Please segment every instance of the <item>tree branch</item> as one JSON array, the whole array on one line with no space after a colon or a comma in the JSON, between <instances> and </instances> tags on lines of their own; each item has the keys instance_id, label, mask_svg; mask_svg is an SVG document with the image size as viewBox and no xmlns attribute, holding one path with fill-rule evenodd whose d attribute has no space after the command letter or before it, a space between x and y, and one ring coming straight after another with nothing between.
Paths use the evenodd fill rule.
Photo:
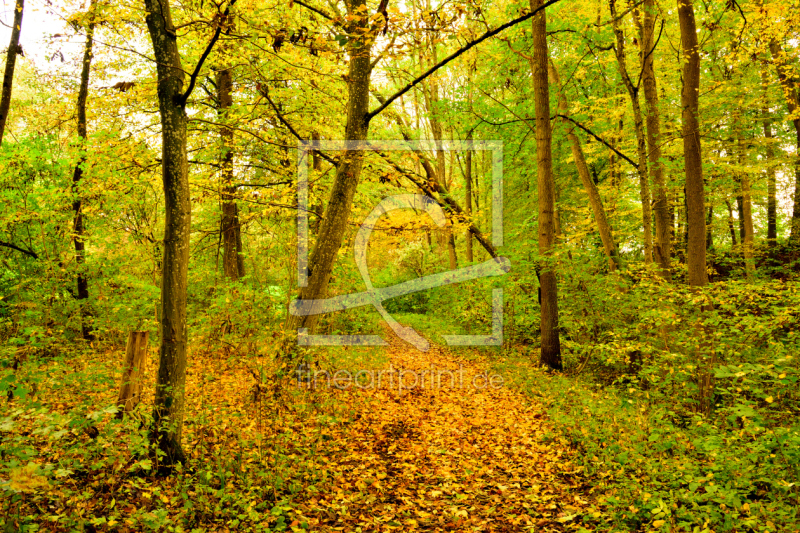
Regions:
<instances>
[{"instance_id":1,"label":"tree branch","mask_svg":"<svg viewBox=\"0 0 800 533\"><path fill-rule=\"evenodd\" d=\"M365 116L365 122L369 122L373 118L384 110L394 101L410 90L419 83L444 66L475 46L488 39L517 24L525 21L531 18L539 12L561 0L549 0L534 10L510 21L493 30L488 31L481 36L470 42L441 61L410 82L404 87L387 98L385 102Z\"/></svg>"},{"instance_id":2,"label":"tree branch","mask_svg":"<svg viewBox=\"0 0 800 533\"><path fill-rule=\"evenodd\" d=\"M270 97L266 86L262 86L260 92L269 103L279 120L298 140L307 142L307 139L303 138L282 115L277 107ZM319 150L314 150L318 155L336 167L337 162L332 158Z\"/></svg>"},{"instance_id":3,"label":"tree branch","mask_svg":"<svg viewBox=\"0 0 800 533\"><path fill-rule=\"evenodd\" d=\"M313 12L318 14L324 18L330 21L334 21L334 17L321 10L303 2L299 0L294 0L294 3L298 4Z\"/></svg>"},{"instance_id":4,"label":"tree branch","mask_svg":"<svg viewBox=\"0 0 800 533\"><path fill-rule=\"evenodd\" d=\"M231 7L235 4L237 0L231 0L219 20L218 25L209 43L200 58L193 72L190 77L189 85L185 93L179 97L178 103L181 107L185 107L187 101L194 89L196 81L202 67L222 32L223 25L225 25Z\"/></svg>"},{"instance_id":5,"label":"tree branch","mask_svg":"<svg viewBox=\"0 0 800 533\"><path fill-rule=\"evenodd\" d=\"M590 130L572 118L568 116L561 114L556 114L553 118L559 117L568 120L583 130L587 133L610 149L615 153L626 161L630 163L634 168L638 169L638 165L628 157L623 154L616 149L607 142L598 136Z\"/></svg>"},{"instance_id":6,"label":"tree branch","mask_svg":"<svg viewBox=\"0 0 800 533\"><path fill-rule=\"evenodd\" d=\"M38 254L37 254L31 250L24 249L15 245L11 243L0 241L0 246L12 249L18 251L35 259L39 258Z\"/></svg>"}]
</instances>

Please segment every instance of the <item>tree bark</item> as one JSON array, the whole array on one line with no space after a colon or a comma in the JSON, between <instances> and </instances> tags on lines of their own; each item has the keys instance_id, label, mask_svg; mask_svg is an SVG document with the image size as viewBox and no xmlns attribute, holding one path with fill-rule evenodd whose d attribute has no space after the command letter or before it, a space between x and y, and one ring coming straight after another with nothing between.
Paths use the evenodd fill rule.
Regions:
<instances>
[{"instance_id":1,"label":"tree bark","mask_svg":"<svg viewBox=\"0 0 800 533\"><path fill-rule=\"evenodd\" d=\"M541 348L540 361L542 365L558 370L562 370L558 318L557 279L553 264L549 263L551 252L555 239L554 217L555 206L554 183L552 166L548 63L549 57L546 32L546 11L543 9L532 18L532 33L533 55L531 62L534 90L536 125L538 189L538 234L539 252L548 259L548 264L543 265L539 277L541 293ZM531 9L533 10L543 5L543 0L530 0Z\"/></svg>"},{"instance_id":2,"label":"tree bark","mask_svg":"<svg viewBox=\"0 0 800 533\"><path fill-rule=\"evenodd\" d=\"M320 300L326 296L333 267L343 239L363 164L364 152L358 149L346 149L342 155L336 171L334 182L317 239L310 257L307 284L299 290L299 298L303 300ZM347 117L344 138L356 144L367 139L369 123L367 119L371 70L370 63L373 37L369 32L365 0L349 0L347 6L351 21L347 28L350 38L348 44L348 73L346 77L348 88ZM318 315L297 316L289 315L287 322L287 330L293 332L300 328L306 328L312 334L318 321Z\"/></svg>"},{"instance_id":3,"label":"tree bark","mask_svg":"<svg viewBox=\"0 0 800 533\"><path fill-rule=\"evenodd\" d=\"M698 117L699 103L700 65L699 48L692 0L677 0L683 55L682 119L683 123L682 131L684 148L688 243L687 247L688 283L692 286L702 286L708 282L706 266L705 196L703 177Z\"/></svg>"},{"instance_id":4,"label":"tree bark","mask_svg":"<svg viewBox=\"0 0 800 533\"><path fill-rule=\"evenodd\" d=\"M630 98L634 117L634 130L636 135L638 159L637 163L640 187L640 197L642 205L642 215L644 238L644 259L646 264L652 263L653 257L652 218L650 186L649 182L647 145L644 130L644 126L638 94L638 89L633 83L628 74L626 63L625 44L624 35L620 26L620 20L617 15L615 6L616 0L609 0L613 28L616 38L615 52L618 70Z\"/></svg>"},{"instance_id":5,"label":"tree bark","mask_svg":"<svg viewBox=\"0 0 800 533\"><path fill-rule=\"evenodd\" d=\"M13 83L16 59L21 49L19 42L23 18L24 4L24 0L16 0L15 10L10 42L8 48L2 90L2 95L0 98L0 145L2 145L4 134L11 102Z\"/></svg>"},{"instance_id":6,"label":"tree bark","mask_svg":"<svg viewBox=\"0 0 800 533\"><path fill-rule=\"evenodd\" d=\"M617 247L613 240L612 231L607 219L601 196L590 174L579 139L574 130L575 125L561 117L561 123L567 128L567 136L571 144L572 155L576 165L579 177L589 197L590 203L611 271L621 268L621 263ZM557 90L559 113L565 116L568 112L568 106L566 98L560 85L560 79L556 68L552 61L549 64L549 71Z\"/></svg>"},{"instance_id":7,"label":"tree bark","mask_svg":"<svg viewBox=\"0 0 800 533\"><path fill-rule=\"evenodd\" d=\"M733 210L729 200L726 199L725 201L728 212L728 226L731 238L732 244L732 249L735 249L738 243L737 238L736 232L734 228L733 217Z\"/></svg>"},{"instance_id":8,"label":"tree bark","mask_svg":"<svg viewBox=\"0 0 800 533\"><path fill-rule=\"evenodd\" d=\"M187 344L186 308L191 210L188 176L187 139L187 116L181 100L184 83L184 73L168 0L145 0L146 20L157 64L157 90L162 131L162 175L165 204L164 256L162 263L159 364L156 385L153 418L150 439L163 455L159 459L160 464L168 467L186 460L181 443L183 419Z\"/></svg>"},{"instance_id":9,"label":"tree bark","mask_svg":"<svg viewBox=\"0 0 800 533\"><path fill-rule=\"evenodd\" d=\"M739 180L741 189L742 207L740 212L740 216L743 224L744 234L742 238L743 248L743 253L745 261L746 275L748 281L754 281L755 271L754 252L753 248L754 244L754 229L752 215L752 209L750 179L748 172L741 171ZM737 146L739 168L743 168L744 148L744 144L743 139L739 135Z\"/></svg>"},{"instance_id":10,"label":"tree bark","mask_svg":"<svg viewBox=\"0 0 800 533\"><path fill-rule=\"evenodd\" d=\"M661 147L661 125L656 78L654 68L655 46L654 39L657 10L654 0L645 0L643 6L644 14L640 40L643 57L642 76L646 106L647 137L650 175L654 186L653 211L655 222L655 236L654 259L660 265L662 277L670 278L671 237L670 233L671 223L667 199L667 193Z\"/></svg>"},{"instance_id":11,"label":"tree bark","mask_svg":"<svg viewBox=\"0 0 800 533\"><path fill-rule=\"evenodd\" d=\"M774 139L772 131L772 124L767 107L763 107L762 113L764 117L763 124L764 135L766 143L767 176L767 187L768 191L767 206L767 242L769 247L773 247L777 242L777 215L775 155L773 143Z\"/></svg>"},{"instance_id":12,"label":"tree bark","mask_svg":"<svg viewBox=\"0 0 800 533\"><path fill-rule=\"evenodd\" d=\"M91 0L88 15L89 19L86 29L86 38L77 104L77 131L81 145L81 153L74 170L72 183L73 205L73 242L75 253L77 269L77 292L76 296L80 309L82 337L86 340L93 340L94 338L90 312L86 305L86 301L89 297L88 280L83 269L85 263L84 222L82 211L82 200L80 192L80 183L83 177L83 170L86 163L85 150L85 145L87 137L87 122L86 111L91 64L93 55L94 13L96 6L96 0Z\"/></svg>"},{"instance_id":13,"label":"tree bark","mask_svg":"<svg viewBox=\"0 0 800 533\"><path fill-rule=\"evenodd\" d=\"M144 331L130 332L127 344L120 389L117 404L119 408L118 418L132 411L140 401L143 382L143 377L147 359L148 332Z\"/></svg>"},{"instance_id":14,"label":"tree bark","mask_svg":"<svg viewBox=\"0 0 800 533\"><path fill-rule=\"evenodd\" d=\"M796 139L795 170L795 183L790 237L789 242L795 245L800 245L800 116L798 116L798 107L800 107L800 91L798 91L797 81L791 77L791 69L780 44L773 39L769 45L771 53L775 62L779 79L781 83L787 102L789 114L793 117L792 121L795 128Z\"/></svg>"},{"instance_id":15,"label":"tree bark","mask_svg":"<svg viewBox=\"0 0 800 533\"><path fill-rule=\"evenodd\" d=\"M472 217L472 196L473 192L472 185L472 162L473 150L468 149L465 155L465 170L464 174L465 184L465 212L471 223ZM466 242L466 261L471 264L474 260L472 242L472 234L468 229L465 236ZM467 136L467 140L472 140L472 131L470 131Z\"/></svg>"},{"instance_id":16,"label":"tree bark","mask_svg":"<svg viewBox=\"0 0 800 533\"><path fill-rule=\"evenodd\" d=\"M713 233L712 229L713 225L713 203L709 203L707 214L706 227L706 248L708 251L713 250L714 246L713 241Z\"/></svg>"},{"instance_id":17,"label":"tree bark","mask_svg":"<svg viewBox=\"0 0 800 533\"><path fill-rule=\"evenodd\" d=\"M226 278L235 281L244 275L244 263L241 251L241 231L237 205L235 197L236 188L233 183L233 164L234 160L233 147L233 130L227 126L223 126L220 131L222 143L222 154L220 163L222 178L222 214L221 227L223 239L223 272ZM219 112L222 116L222 120L225 124L228 119L227 115L233 103L232 96L232 69L228 68L217 72L216 78L219 106Z\"/></svg>"}]
</instances>

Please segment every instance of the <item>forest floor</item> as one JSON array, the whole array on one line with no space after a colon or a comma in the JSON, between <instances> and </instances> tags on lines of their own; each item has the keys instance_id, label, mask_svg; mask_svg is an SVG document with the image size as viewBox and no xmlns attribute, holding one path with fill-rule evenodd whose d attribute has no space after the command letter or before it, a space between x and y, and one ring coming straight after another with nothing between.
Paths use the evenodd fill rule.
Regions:
<instances>
[{"instance_id":1,"label":"forest floor","mask_svg":"<svg viewBox=\"0 0 800 533\"><path fill-rule=\"evenodd\" d=\"M328 493L300 503L315 529L380 531L398 528L434 531L562 531L579 529L575 519L590 510L580 473L570 465L562 446L545 438L549 428L542 409L513 390L498 385L498 375L490 385L485 368L477 362L456 358L435 345L425 354L395 339L387 350L392 376L382 375L381 384L367 382L357 393L369 397L328 454L329 468L337 473Z\"/></svg>"},{"instance_id":2,"label":"forest floor","mask_svg":"<svg viewBox=\"0 0 800 533\"><path fill-rule=\"evenodd\" d=\"M187 468L168 477L157 477L146 454L147 416L153 398L144 397L139 412L121 421L114 418L112 408L122 354L116 348L90 357L46 364L36 369L43 375L36 408L25 409L19 398L7 405L5 439L19 443L22 467L13 469L9 482L17 495L4 503L6 532L22 526L36 526L24 531L254 531L583 531L584 519L601 514L590 483L569 461L569 446L550 431L543 408L512 389L487 381L485 361L461 359L434 345L425 354L394 339L389 347L375 351L381 383L361 381L361 386L330 387L319 377L315 388L292 377L277 400L268 384L255 385L254 375L264 371L268 359L198 351L192 353L187 378L187 407L183 441L189 460ZM145 388L151 392L156 363L152 349ZM350 364L350 375L363 366ZM64 383L80 384L65 390Z\"/></svg>"}]
</instances>

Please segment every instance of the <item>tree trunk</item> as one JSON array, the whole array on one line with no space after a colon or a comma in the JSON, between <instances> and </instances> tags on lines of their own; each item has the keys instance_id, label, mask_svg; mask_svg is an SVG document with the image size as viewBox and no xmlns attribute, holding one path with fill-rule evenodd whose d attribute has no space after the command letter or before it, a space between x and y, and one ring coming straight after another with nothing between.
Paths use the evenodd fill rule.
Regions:
<instances>
[{"instance_id":1,"label":"tree trunk","mask_svg":"<svg viewBox=\"0 0 800 533\"><path fill-rule=\"evenodd\" d=\"M364 152L358 149L346 149L342 155L336 171L334 182L319 233L310 258L307 284L299 290L300 300L320 300L326 296L332 270L342 243L363 164ZM348 51L348 73L346 78L348 86L347 118L344 138L352 142L366 141L369 125L366 119L368 110L372 37L368 35L368 18L358 13L366 9L366 0L351 0L348 4L348 11L352 17L347 29L350 36ZM318 321L318 314L304 316L288 315L287 330L292 332L305 327L312 334Z\"/></svg>"},{"instance_id":2,"label":"tree trunk","mask_svg":"<svg viewBox=\"0 0 800 533\"><path fill-rule=\"evenodd\" d=\"M617 16L615 5L616 0L609 0L613 28L616 38L616 44L614 48L617 61L618 70L628 93L632 106L634 118L634 130L636 135L638 160L637 165L640 187L640 198L642 205L642 215L644 238L644 259L646 264L652 263L653 259L652 221L651 198L648 170L648 160L647 147L644 130L644 125L638 95L638 89L633 83L627 72L624 35L620 26L620 20Z\"/></svg>"},{"instance_id":3,"label":"tree trunk","mask_svg":"<svg viewBox=\"0 0 800 533\"><path fill-rule=\"evenodd\" d=\"M472 149L468 149L465 156L465 170L464 174L465 182L465 212L468 219L471 223L472 215L472 196L473 192L472 187L472 161L473 151ZM465 236L466 242L466 261L470 263L474 262L472 243L472 234L468 229ZM467 136L467 140L472 140L472 131L470 131Z\"/></svg>"},{"instance_id":4,"label":"tree trunk","mask_svg":"<svg viewBox=\"0 0 800 533\"><path fill-rule=\"evenodd\" d=\"M782 48L778 42L773 40L769 46L776 65L779 78L787 101L789 114L792 118L796 136L795 173L795 183L790 237L789 242L795 245L800 245L800 116L798 116L798 108L800 104L799 93L796 80L792 75L793 70L786 59Z\"/></svg>"},{"instance_id":5,"label":"tree trunk","mask_svg":"<svg viewBox=\"0 0 800 533\"><path fill-rule=\"evenodd\" d=\"M612 271L621 267L620 259L606 215L602 200L596 185L590 174L578 136L574 132L575 125L563 118L560 122L567 128L567 136L571 144L572 155L576 165L579 177L587 193L605 252L609 262L609 267ZM559 74L551 60L549 66L550 75L557 91L559 112L565 116L568 111L568 104L560 84Z\"/></svg>"},{"instance_id":6,"label":"tree trunk","mask_svg":"<svg viewBox=\"0 0 800 533\"><path fill-rule=\"evenodd\" d=\"M82 201L80 193L80 185L83 175L83 168L86 163L85 150L85 144L87 136L87 124L86 111L91 63L93 55L94 13L96 5L96 0L91 0L89 8L89 19L86 31L86 38L77 104L77 131L81 144L81 154L74 170L72 183L73 205L73 241L76 259L77 271L77 293L76 298L80 307L82 337L86 340L93 340L94 336L92 331L91 314L85 302L89 297L88 280L83 269L85 262L84 225L82 210Z\"/></svg>"},{"instance_id":7,"label":"tree trunk","mask_svg":"<svg viewBox=\"0 0 800 533\"><path fill-rule=\"evenodd\" d=\"M162 265L159 365L156 384L151 440L163 454L158 461L168 467L186 460L181 443L183 419L187 342L186 308L191 210L188 176L187 137L187 116L181 100L185 77L168 0L145 0L146 19L157 65L157 90L162 130L162 175L165 203L164 257Z\"/></svg>"},{"instance_id":8,"label":"tree trunk","mask_svg":"<svg viewBox=\"0 0 800 533\"><path fill-rule=\"evenodd\" d=\"M126 353L117 404L119 408L118 417L131 412L140 401L145 367L148 341L148 331L130 332L127 344Z\"/></svg>"},{"instance_id":9,"label":"tree trunk","mask_svg":"<svg viewBox=\"0 0 800 533\"><path fill-rule=\"evenodd\" d=\"M737 239L736 232L734 228L733 215L733 210L729 200L726 199L725 201L728 211L728 225L732 243L732 249L735 249L737 245Z\"/></svg>"},{"instance_id":10,"label":"tree trunk","mask_svg":"<svg viewBox=\"0 0 800 533\"><path fill-rule=\"evenodd\" d=\"M241 253L241 233L237 204L235 198L235 187L233 183L233 164L234 160L233 147L233 129L223 125L220 132L222 143L222 155L220 163L222 178L222 216L221 227L223 239L223 271L226 278L235 281L244 275L243 257ZM227 113L232 106L232 69L228 68L217 72L216 79L220 114L224 123L228 121Z\"/></svg>"},{"instance_id":11,"label":"tree trunk","mask_svg":"<svg viewBox=\"0 0 800 533\"><path fill-rule=\"evenodd\" d=\"M437 162L436 175L436 179L440 186L447 189L446 176L446 166L445 153L442 147L442 142L443 136L441 123L438 116L438 106L439 100L438 87L438 83L435 77L432 77L428 85L428 91L425 92L431 130L437 148L436 153ZM449 268L453 270L457 269L457 257L452 226L448 225L443 231L444 231L448 255ZM434 64L439 62L435 42L431 39L430 46Z\"/></svg>"},{"instance_id":12,"label":"tree trunk","mask_svg":"<svg viewBox=\"0 0 800 533\"><path fill-rule=\"evenodd\" d=\"M773 141L772 124L768 114L768 110L764 108L763 113L765 118L763 123L764 135L766 143L766 158L768 166L767 171L767 187L768 191L767 208L767 242L769 247L773 247L777 241L777 213L776 190L776 179L775 156Z\"/></svg>"},{"instance_id":13,"label":"tree trunk","mask_svg":"<svg viewBox=\"0 0 800 533\"><path fill-rule=\"evenodd\" d=\"M683 71L682 108L683 136L685 167L685 184L687 209L688 243L687 247L688 281L691 286L701 286L707 283L705 232L705 196L702 166L698 116L700 73L700 61L694 13L692 0L677 0L683 55Z\"/></svg>"},{"instance_id":14,"label":"tree trunk","mask_svg":"<svg viewBox=\"0 0 800 533\"><path fill-rule=\"evenodd\" d=\"M654 69L654 38L657 9L654 0L645 0L643 8L644 14L640 40L641 46L641 52L644 56L642 68L642 77L646 106L646 115L649 168L654 188L654 197L653 210L655 221L655 235L654 258L660 267L662 276L666 278L670 277L671 238L670 234L671 222L667 199L667 194L662 157L661 144L659 100Z\"/></svg>"},{"instance_id":15,"label":"tree trunk","mask_svg":"<svg viewBox=\"0 0 800 533\"><path fill-rule=\"evenodd\" d=\"M745 259L746 274L748 281L753 281L755 276L754 245L754 229L752 215L752 209L750 179L749 175L747 171L741 171L740 176L740 181L742 204L742 208L740 212L740 216L743 222L744 234L742 238L744 259ZM743 168L744 148L744 142L740 135L738 142L738 158L739 168Z\"/></svg>"},{"instance_id":16,"label":"tree trunk","mask_svg":"<svg viewBox=\"0 0 800 533\"><path fill-rule=\"evenodd\" d=\"M713 204L709 204L707 213L706 228L706 248L708 251L713 250L713 233L712 229L713 217Z\"/></svg>"},{"instance_id":17,"label":"tree trunk","mask_svg":"<svg viewBox=\"0 0 800 533\"><path fill-rule=\"evenodd\" d=\"M555 205L554 184L552 166L548 65L549 57L546 32L546 10L543 9L532 18L532 33L533 55L531 62L534 90L536 124L538 191L538 234L539 252L549 260L541 269L540 278L541 302L541 349L540 360L542 365L558 370L562 369L559 334L558 315L557 282L554 266L550 261L551 250L555 240L554 215ZM543 0L530 0L531 10L535 9L543 5Z\"/></svg>"},{"instance_id":18,"label":"tree trunk","mask_svg":"<svg viewBox=\"0 0 800 533\"><path fill-rule=\"evenodd\" d=\"M13 24L10 42L7 53L2 92L0 99L0 145L2 145L3 137L11 102L14 73L17 55L21 50L19 43L24 7L24 0L16 0Z\"/></svg>"}]
</instances>

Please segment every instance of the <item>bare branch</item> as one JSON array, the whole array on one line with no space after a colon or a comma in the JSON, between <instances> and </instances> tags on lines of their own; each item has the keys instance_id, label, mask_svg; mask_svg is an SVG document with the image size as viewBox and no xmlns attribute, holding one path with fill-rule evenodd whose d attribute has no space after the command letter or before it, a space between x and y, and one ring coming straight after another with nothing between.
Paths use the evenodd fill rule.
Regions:
<instances>
[{"instance_id":1,"label":"bare branch","mask_svg":"<svg viewBox=\"0 0 800 533\"><path fill-rule=\"evenodd\" d=\"M464 53L484 41L519 23L523 22L531 18L540 11L560 1L561 0L549 0L534 10L510 21L493 30L488 31L481 36L471 41L461 48L448 56L438 63L410 82L404 87L386 99L387 100L376 109L368 113L365 117L365 122L369 122L374 117L380 113L390 105L394 101L438 70Z\"/></svg>"}]
</instances>

